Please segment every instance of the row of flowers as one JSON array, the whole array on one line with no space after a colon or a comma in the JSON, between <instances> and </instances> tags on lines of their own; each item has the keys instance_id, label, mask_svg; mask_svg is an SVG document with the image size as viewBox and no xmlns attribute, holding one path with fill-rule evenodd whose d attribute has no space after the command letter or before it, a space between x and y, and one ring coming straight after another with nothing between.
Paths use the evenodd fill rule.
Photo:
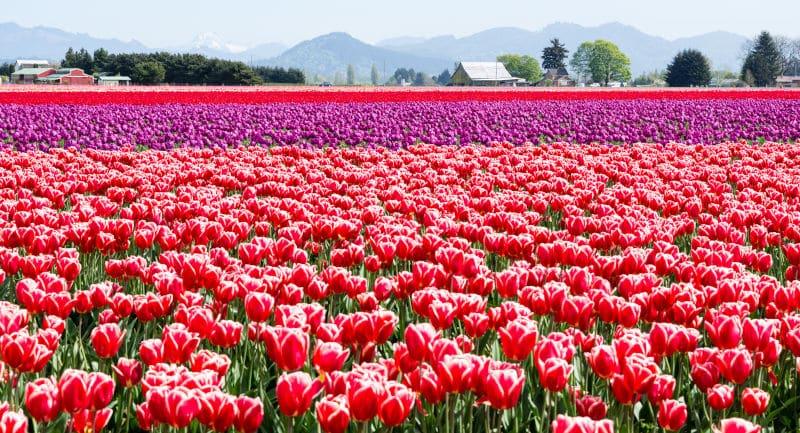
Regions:
<instances>
[{"instance_id":1,"label":"row of flowers","mask_svg":"<svg viewBox=\"0 0 800 433\"><path fill-rule=\"evenodd\" d=\"M280 103L405 102L436 101L445 102L470 101L516 101L592 100L671 99L701 100L712 99L800 99L800 93L793 89L605 89L480 88L441 87L437 88L359 87L317 87L295 86L261 88L228 86L224 87L212 87L166 86L135 86L110 88L102 86L31 86L17 85L4 87L0 92L0 104L75 104L82 105L115 104L206 104L247 104Z\"/></svg>"},{"instance_id":2,"label":"row of flowers","mask_svg":"<svg viewBox=\"0 0 800 433\"><path fill-rule=\"evenodd\" d=\"M717 428L723 432L797 429L798 358L800 353L800 171L794 163L800 152L794 145L727 143L712 147L677 145L582 146L559 143L549 146L413 146L398 152L357 148L306 150L296 147L129 152L57 150L0 154L0 274L5 302L0 304L0 357L3 363L3 431L24 431L29 424L40 431L119 431L204 428L215 431L375 431L393 428L404 431L643 431Z\"/></svg>"},{"instance_id":3,"label":"row of flowers","mask_svg":"<svg viewBox=\"0 0 800 433\"><path fill-rule=\"evenodd\" d=\"M638 99L634 100L614 100L466 102L352 103L278 104L245 105L229 104L204 105L200 104L147 106L125 105L86 106L82 105L0 105L0 148L24 151L54 148L115 149L128 147L168 150L178 147L213 148L292 146L312 149L339 145L399 149L421 142L440 145L488 144L499 140L519 145L565 141L578 144L642 142L700 144L713 144L728 140L792 142L800 138L800 102L796 99L736 99L682 100Z\"/></svg>"}]
</instances>

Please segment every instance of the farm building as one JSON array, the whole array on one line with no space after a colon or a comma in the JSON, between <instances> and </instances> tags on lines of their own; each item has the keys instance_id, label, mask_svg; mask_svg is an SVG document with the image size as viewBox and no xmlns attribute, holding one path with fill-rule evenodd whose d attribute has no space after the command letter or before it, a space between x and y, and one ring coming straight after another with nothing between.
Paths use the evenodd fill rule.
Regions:
<instances>
[{"instance_id":1,"label":"farm building","mask_svg":"<svg viewBox=\"0 0 800 433\"><path fill-rule=\"evenodd\" d=\"M98 85L111 86L125 86L130 85L131 78L126 76L98 76Z\"/></svg>"},{"instance_id":2,"label":"farm building","mask_svg":"<svg viewBox=\"0 0 800 433\"><path fill-rule=\"evenodd\" d=\"M571 87L576 85L575 80L570 78L566 68L551 68L546 71L542 79L535 84L537 86Z\"/></svg>"},{"instance_id":3,"label":"farm building","mask_svg":"<svg viewBox=\"0 0 800 433\"><path fill-rule=\"evenodd\" d=\"M32 84L51 75L56 73L56 69L52 68L25 68L18 70L11 74L11 82L17 84Z\"/></svg>"},{"instance_id":4,"label":"farm building","mask_svg":"<svg viewBox=\"0 0 800 433\"><path fill-rule=\"evenodd\" d=\"M516 86L520 79L512 76L507 70L503 64L499 62L461 62L451 77L450 85L455 86Z\"/></svg>"},{"instance_id":5,"label":"farm building","mask_svg":"<svg viewBox=\"0 0 800 433\"><path fill-rule=\"evenodd\" d=\"M778 76L776 79L776 83L777 87L788 88L795 88L800 87L800 76Z\"/></svg>"},{"instance_id":6,"label":"farm building","mask_svg":"<svg viewBox=\"0 0 800 433\"><path fill-rule=\"evenodd\" d=\"M54 84L77 85L89 85L94 84L94 78L91 76L86 74L82 69L76 68L63 68L57 70L53 73L44 77L36 79L35 82L39 83Z\"/></svg>"},{"instance_id":7,"label":"farm building","mask_svg":"<svg viewBox=\"0 0 800 433\"><path fill-rule=\"evenodd\" d=\"M15 61L15 72L23 69L38 68L46 68L50 67L50 62L46 60L38 59L20 59Z\"/></svg>"}]
</instances>

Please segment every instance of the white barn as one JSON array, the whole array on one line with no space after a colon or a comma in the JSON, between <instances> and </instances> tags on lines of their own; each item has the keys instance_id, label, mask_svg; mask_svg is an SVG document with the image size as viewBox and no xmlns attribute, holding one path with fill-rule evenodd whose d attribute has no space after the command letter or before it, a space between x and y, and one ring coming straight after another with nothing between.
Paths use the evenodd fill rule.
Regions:
<instances>
[{"instance_id":1,"label":"white barn","mask_svg":"<svg viewBox=\"0 0 800 433\"><path fill-rule=\"evenodd\" d=\"M514 86L521 82L521 79L512 76L501 62L461 62L456 70L452 75L450 85L457 86Z\"/></svg>"},{"instance_id":2,"label":"white barn","mask_svg":"<svg viewBox=\"0 0 800 433\"><path fill-rule=\"evenodd\" d=\"M20 59L16 60L15 67L15 72L23 69L44 68L49 68L51 65L48 60L38 59Z\"/></svg>"}]
</instances>

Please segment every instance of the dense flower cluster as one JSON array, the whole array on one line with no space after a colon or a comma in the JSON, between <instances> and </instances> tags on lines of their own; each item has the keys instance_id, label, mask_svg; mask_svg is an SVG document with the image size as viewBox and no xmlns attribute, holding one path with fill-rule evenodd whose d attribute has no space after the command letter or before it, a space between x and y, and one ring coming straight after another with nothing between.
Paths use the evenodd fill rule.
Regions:
<instances>
[{"instance_id":1,"label":"dense flower cluster","mask_svg":"<svg viewBox=\"0 0 800 433\"><path fill-rule=\"evenodd\" d=\"M503 141L519 145L564 141L577 144L652 142L660 143L711 144L742 139L792 142L800 138L800 99L723 99L697 100L676 99L598 100L467 102L348 103L344 104L180 105L137 106L133 105L86 106L82 105L0 105L0 148L26 151L52 148L117 149L129 146L162 150L190 147L291 146L314 149L329 146L348 146L402 148L418 143L442 145L488 144Z\"/></svg>"},{"instance_id":2,"label":"dense flower cluster","mask_svg":"<svg viewBox=\"0 0 800 433\"><path fill-rule=\"evenodd\" d=\"M336 103L359 102L431 102L496 101L611 100L665 99L673 100L740 99L800 99L800 92L795 89L664 89L620 88L537 88L411 87L404 88L390 87L271 87L267 88L226 86L219 87L143 86L117 87L95 86L32 86L17 85L0 88L0 104L66 104L89 105L123 104L132 105L181 104L253 104L276 103Z\"/></svg>"},{"instance_id":3,"label":"dense flower cluster","mask_svg":"<svg viewBox=\"0 0 800 433\"><path fill-rule=\"evenodd\" d=\"M211 431L274 431L298 425L331 433L399 427L403 431L519 431L588 432L677 430L758 431L760 424L789 430L798 428L794 408L800 340L800 152L793 144L731 142L709 147L680 144L510 146L409 146L407 150L351 148L310 150L297 147L230 149L180 149L167 152L74 150L0 154L0 267L7 301L0 303L0 351L7 402L0 409L0 431L23 432L32 418L40 429L85 432L201 428Z\"/></svg>"}]
</instances>

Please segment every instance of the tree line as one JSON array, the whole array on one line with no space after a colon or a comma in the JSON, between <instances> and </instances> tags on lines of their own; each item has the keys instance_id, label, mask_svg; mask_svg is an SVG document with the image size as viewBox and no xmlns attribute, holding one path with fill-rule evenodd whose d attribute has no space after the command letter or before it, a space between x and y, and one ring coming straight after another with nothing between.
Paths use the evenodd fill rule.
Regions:
<instances>
[{"instance_id":1,"label":"tree line","mask_svg":"<svg viewBox=\"0 0 800 433\"><path fill-rule=\"evenodd\" d=\"M61 63L62 67L81 68L88 74L97 74L101 73L130 76L133 82L140 84L152 84L167 83L197 85L258 85L266 83L305 83L305 75L302 70L291 68L287 69L261 66L251 67L242 62L211 58L198 54L175 54L166 52L142 53L110 54L103 48L96 49L93 54L82 48L76 51L69 47Z\"/></svg>"},{"instance_id":2,"label":"tree line","mask_svg":"<svg viewBox=\"0 0 800 433\"><path fill-rule=\"evenodd\" d=\"M776 85L777 77L781 75L800 76L800 39L794 40L781 36L773 36L764 31L747 44L745 58L739 74L729 71L712 71L709 59L697 49L686 49L676 54L665 70L644 74L632 81L636 85L656 85L660 83L672 87L708 86L715 77L718 83L725 79L734 79L734 84L761 87ZM613 42L599 39L582 43L569 60L570 69L579 81L607 86L612 82L631 82L630 60ZM543 49L541 68L536 58L528 55L504 54L497 57L497 61L502 63L513 77L525 78L530 84L542 81L543 70L565 70L568 51L557 38L550 41L551 45Z\"/></svg>"}]
</instances>

